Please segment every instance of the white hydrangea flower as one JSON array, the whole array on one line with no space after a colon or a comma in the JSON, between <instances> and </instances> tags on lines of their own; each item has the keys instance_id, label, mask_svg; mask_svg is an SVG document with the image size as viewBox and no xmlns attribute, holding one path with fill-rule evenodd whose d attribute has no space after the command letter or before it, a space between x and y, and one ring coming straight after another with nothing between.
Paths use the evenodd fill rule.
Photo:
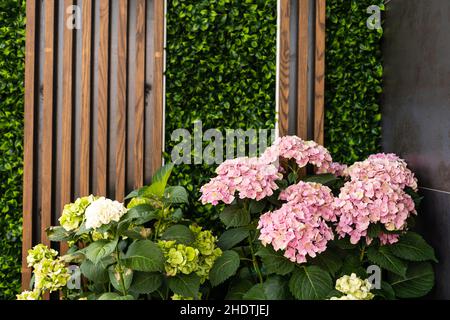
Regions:
<instances>
[{"instance_id":1,"label":"white hydrangea flower","mask_svg":"<svg viewBox=\"0 0 450 320\"><path fill-rule=\"evenodd\" d=\"M112 221L118 222L123 215L127 212L127 210L122 203L108 199L104 197L100 197L100 198L92 202L87 208L85 213L86 221L86 228L90 229L91 228L96 229L104 225L108 224Z\"/></svg>"},{"instance_id":2,"label":"white hydrangea flower","mask_svg":"<svg viewBox=\"0 0 450 320\"><path fill-rule=\"evenodd\" d=\"M338 279L337 278L335 289L345 294L344 296L340 297L333 297L329 300L370 300L374 298L374 294L370 292L371 288L371 284L367 279L365 280L360 279L354 272L350 276L346 275Z\"/></svg>"}]
</instances>

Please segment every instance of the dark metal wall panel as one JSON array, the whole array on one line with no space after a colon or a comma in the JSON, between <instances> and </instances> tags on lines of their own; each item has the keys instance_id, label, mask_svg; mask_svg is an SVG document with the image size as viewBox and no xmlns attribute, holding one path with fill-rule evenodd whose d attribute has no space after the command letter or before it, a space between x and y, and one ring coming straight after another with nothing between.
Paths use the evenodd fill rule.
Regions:
<instances>
[{"instance_id":1,"label":"dark metal wall panel","mask_svg":"<svg viewBox=\"0 0 450 320\"><path fill-rule=\"evenodd\" d=\"M154 62L161 61L164 35L163 0L130 0L127 6L125 1L107 0L28 0L27 5L26 75L25 130L25 152L24 201L23 288L29 287L30 271L26 266L26 254L28 249L39 242L50 244L45 234L46 228L57 223L64 204L91 193L120 199L134 187L150 183L151 174L161 165L162 159L161 149L163 120L162 109L163 91L152 92L154 87L162 88L162 65ZM67 19L72 15L69 8L73 4L79 7L73 14L80 13L81 29L68 29ZM136 32L140 30L140 61L136 69ZM137 91L140 95L140 117L136 117L133 98ZM140 141L139 151L145 141L145 151L134 157L135 141ZM137 121L142 124L140 131L134 132L134 125ZM65 251L65 246L57 247L53 242L52 247ZM160 51L157 56L154 49L157 44ZM124 24L119 30L119 17ZM140 29L135 28L139 16ZM118 97L119 75L121 95ZM117 149L119 138L121 149ZM151 98L144 99L144 93ZM139 167L139 174L133 171Z\"/></svg>"},{"instance_id":2,"label":"dark metal wall panel","mask_svg":"<svg viewBox=\"0 0 450 320\"><path fill-rule=\"evenodd\" d=\"M450 2L446 0L395 0L388 4L385 23L384 57L385 63L385 88L383 106L383 147L386 152L394 152L406 159L410 166L417 174L425 200L422 210L422 227L428 236L428 240L435 246L440 262L436 269L437 273L437 285L434 297L450 299L450 276L448 272L450 261L450 106Z\"/></svg>"}]
</instances>

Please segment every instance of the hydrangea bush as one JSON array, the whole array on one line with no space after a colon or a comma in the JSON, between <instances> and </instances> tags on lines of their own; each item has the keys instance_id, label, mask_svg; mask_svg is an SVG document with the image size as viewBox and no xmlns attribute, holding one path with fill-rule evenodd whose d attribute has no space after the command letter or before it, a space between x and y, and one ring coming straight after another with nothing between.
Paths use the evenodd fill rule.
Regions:
<instances>
[{"instance_id":1,"label":"hydrangea bush","mask_svg":"<svg viewBox=\"0 0 450 320\"><path fill-rule=\"evenodd\" d=\"M58 257L58 252L43 245L39 244L28 252L28 266L33 268L33 279L31 288L16 296L21 300L36 300L43 299L43 293L61 291L63 299L102 300L162 299L199 299L203 294L207 294L209 273L217 258L221 256L222 250L217 247L218 238L210 232L184 218L180 207L188 202L187 191L181 186L167 186L167 182L174 166L170 164L160 169L153 178L151 185L134 191L126 198L128 205L104 197L88 196L77 199L74 203L66 205L59 220L61 226L51 227L46 231L51 241L67 242L70 248L65 255Z\"/></svg>"},{"instance_id":2,"label":"hydrangea bush","mask_svg":"<svg viewBox=\"0 0 450 320\"><path fill-rule=\"evenodd\" d=\"M234 299L311 299L365 300L376 299L415 298L426 295L434 286L434 271L431 263L436 261L434 251L419 234L413 232L414 220L420 200L416 179L403 160L393 154L376 154L349 167L334 162L326 148L312 141L306 141L294 136L281 137L258 158L240 158L226 161L217 168L217 176L201 188L201 202L216 205L221 202L228 204L219 217L227 229L219 238L219 246L224 252L210 271L211 285L227 292L225 298Z\"/></svg>"}]
</instances>

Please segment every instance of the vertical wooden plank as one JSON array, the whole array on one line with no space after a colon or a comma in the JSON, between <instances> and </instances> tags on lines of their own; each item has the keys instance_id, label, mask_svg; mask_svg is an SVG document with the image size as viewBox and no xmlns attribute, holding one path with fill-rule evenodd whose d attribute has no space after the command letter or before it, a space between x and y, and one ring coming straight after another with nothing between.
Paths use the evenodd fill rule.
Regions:
<instances>
[{"instance_id":1,"label":"vertical wooden plank","mask_svg":"<svg viewBox=\"0 0 450 320\"><path fill-rule=\"evenodd\" d=\"M32 246L32 230L33 208L33 196L34 144L35 89L35 64L36 26L36 0L28 0L26 4L26 17L27 21L26 28L25 70L25 97L24 114L25 118L24 139L24 158L23 181L23 224L22 247L22 290L29 289L29 285L31 277L31 271L26 262L27 252Z\"/></svg>"},{"instance_id":2,"label":"vertical wooden plank","mask_svg":"<svg viewBox=\"0 0 450 320\"><path fill-rule=\"evenodd\" d=\"M154 119L152 124L153 128L152 141L153 148L152 163L152 170L153 174L162 164L163 132L163 85L164 51L164 0L154 0L154 39L155 43L154 48L155 48L154 59L154 86L153 84L154 92Z\"/></svg>"},{"instance_id":3,"label":"vertical wooden plank","mask_svg":"<svg viewBox=\"0 0 450 320\"><path fill-rule=\"evenodd\" d=\"M91 133L91 78L92 34L92 0L83 0L82 23L82 54L81 77L81 106L80 151L80 173L79 194L82 196L87 196L90 192L90 155Z\"/></svg>"},{"instance_id":4,"label":"vertical wooden plank","mask_svg":"<svg viewBox=\"0 0 450 320\"><path fill-rule=\"evenodd\" d=\"M144 111L145 79L145 28L146 6L146 0L137 0L136 32L136 70L135 105L135 123L134 132L135 136L134 147L134 160L135 188L141 187L143 185L144 177L144 160L143 156L144 146Z\"/></svg>"},{"instance_id":5,"label":"vertical wooden plank","mask_svg":"<svg viewBox=\"0 0 450 320\"><path fill-rule=\"evenodd\" d=\"M109 0L100 0L100 21L98 63L98 112L97 127L98 131L97 142L97 149L98 153L97 160L97 188L96 193L99 195L106 195L107 187L107 158L108 136L108 89L109 77L108 78L109 69Z\"/></svg>"},{"instance_id":6,"label":"vertical wooden plank","mask_svg":"<svg viewBox=\"0 0 450 320\"><path fill-rule=\"evenodd\" d=\"M60 188L61 192L61 201L60 208L63 208L65 204L70 203L72 199L72 136L73 106L73 94L72 90L73 82L73 29L68 28L64 23L64 36L63 59L63 84L62 93L63 97L62 102L62 138L61 149L62 154L61 165L61 184ZM73 5L73 0L64 0L64 10L65 14L64 21L70 18L71 12L67 13L67 8ZM63 255L67 250L67 245L62 244L60 250Z\"/></svg>"},{"instance_id":7,"label":"vertical wooden plank","mask_svg":"<svg viewBox=\"0 0 450 320\"><path fill-rule=\"evenodd\" d=\"M53 111L54 79L54 31L55 17L54 12L55 8L55 4L54 0L47 0L45 3L45 47L44 53L45 57L43 85L43 110L42 133L42 139L41 152L42 156L41 171L41 188L42 192L41 201L41 242L49 247L50 243L46 235L45 229L51 226L52 205L53 169L52 171L53 161Z\"/></svg>"},{"instance_id":8,"label":"vertical wooden plank","mask_svg":"<svg viewBox=\"0 0 450 320\"><path fill-rule=\"evenodd\" d=\"M281 0L280 7L280 41L279 74L279 113L278 117L279 125L279 132L280 136L288 135L289 113L289 71L290 49L290 0Z\"/></svg>"},{"instance_id":9,"label":"vertical wooden plank","mask_svg":"<svg viewBox=\"0 0 450 320\"><path fill-rule=\"evenodd\" d=\"M326 19L326 0L317 0L316 5L316 22L315 32L316 36L315 43L315 90L314 123L314 140L318 143L324 145L324 101L325 79L325 48L326 26L325 27Z\"/></svg>"},{"instance_id":10,"label":"vertical wooden plank","mask_svg":"<svg viewBox=\"0 0 450 320\"><path fill-rule=\"evenodd\" d=\"M122 202L125 194L125 177L125 159L126 137L126 122L127 100L127 61L128 39L127 35L128 11L128 0L119 1L119 14L118 37L118 47L117 92L117 107L116 150L116 172L115 191L116 199Z\"/></svg>"},{"instance_id":11,"label":"vertical wooden plank","mask_svg":"<svg viewBox=\"0 0 450 320\"><path fill-rule=\"evenodd\" d=\"M298 69L297 112L297 136L303 139L307 139L308 129L308 57L308 22L309 0L299 0L299 16L298 39Z\"/></svg>"}]
</instances>

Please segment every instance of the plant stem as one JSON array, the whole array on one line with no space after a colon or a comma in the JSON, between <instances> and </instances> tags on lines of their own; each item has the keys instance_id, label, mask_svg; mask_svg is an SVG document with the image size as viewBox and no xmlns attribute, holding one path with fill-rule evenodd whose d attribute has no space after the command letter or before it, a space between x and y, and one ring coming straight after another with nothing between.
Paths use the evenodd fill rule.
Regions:
<instances>
[{"instance_id":1,"label":"plant stem","mask_svg":"<svg viewBox=\"0 0 450 320\"><path fill-rule=\"evenodd\" d=\"M259 281L262 285L263 281L263 278L261 272L259 268L258 262L254 252L252 236L251 237L251 233L248 238L249 244L250 249L252 258L251 260L255 271L258 276Z\"/></svg>"},{"instance_id":2,"label":"plant stem","mask_svg":"<svg viewBox=\"0 0 450 320\"><path fill-rule=\"evenodd\" d=\"M361 250L360 257L360 262L362 262L364 258L366 246L364 244Z\"/></svg>"},{"instance_id":3,"label":"plant stem","mask_svg":"<svg viewBox=\"0 0 450 320\"><path fill-rule=\"evenodd\" d=\"M119 273L121 285L123 297L127 295L127 291L125 287L125 283L123 273L123 268L121 264L120 255L119 249L118 248L118 244L116 247L117 263L119 267Z\"/></svg>"}]
</instances>

